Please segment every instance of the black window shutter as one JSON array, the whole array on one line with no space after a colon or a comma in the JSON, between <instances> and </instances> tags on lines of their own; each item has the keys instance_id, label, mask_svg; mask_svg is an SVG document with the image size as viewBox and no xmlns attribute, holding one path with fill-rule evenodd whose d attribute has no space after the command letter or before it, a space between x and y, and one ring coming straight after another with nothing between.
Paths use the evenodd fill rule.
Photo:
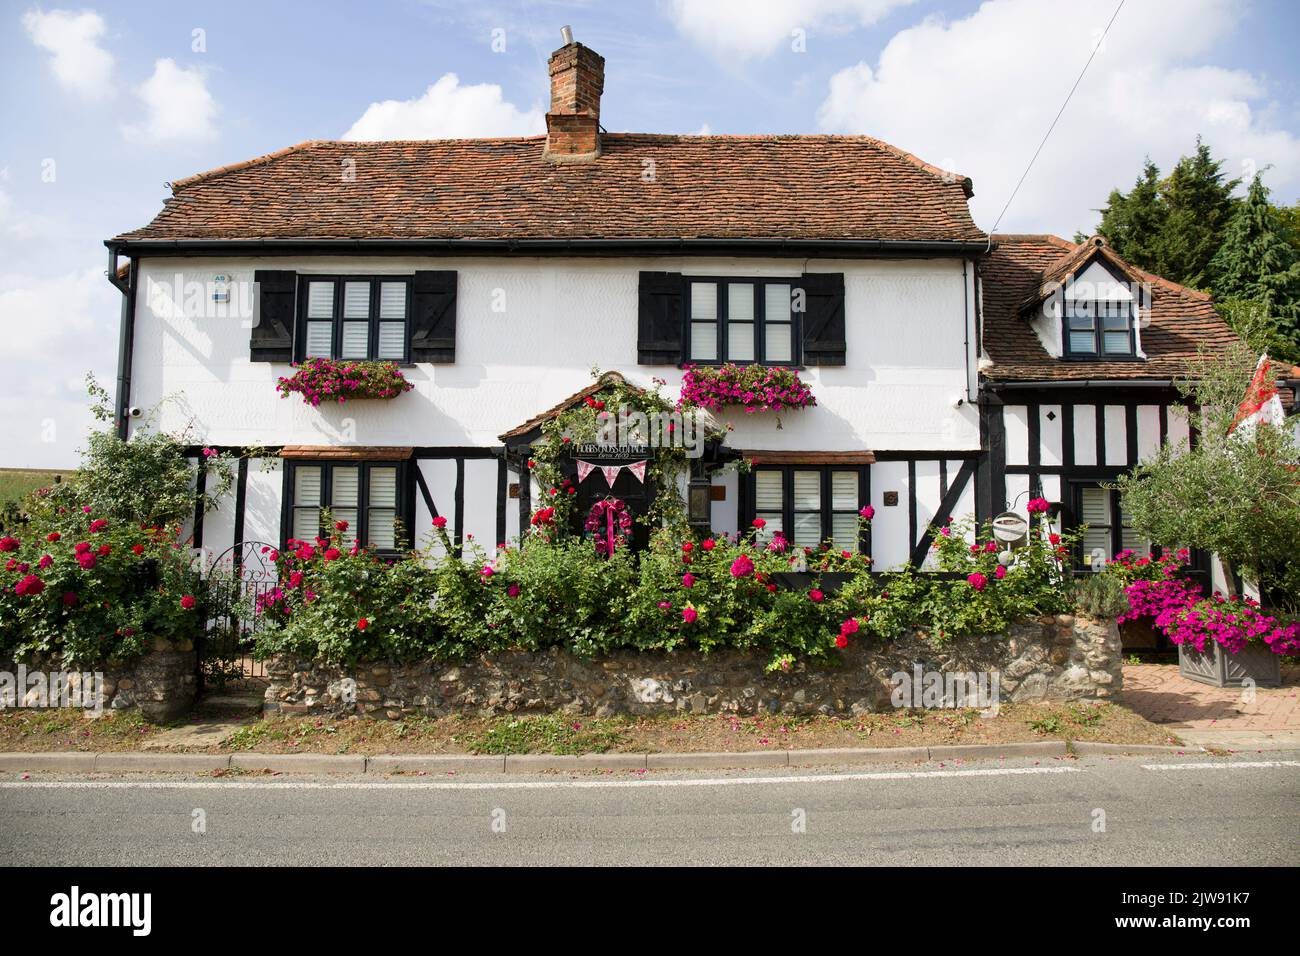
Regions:
<instances>
[{"instance_id":1,"label":"black window shutter","mask_svg":"<svg viewBox=\"0 0 1300 956\"><path fill-rule=\"evenodd\" d=\"M294 271L256 270L254 278L259 290L258 300L259 320L252 330L250 342L250 362L292 362L293 338L297 276Z\"/></svg>"},{"instance_id":2,"label":"black window shutter","mask_svg":"<svg viewBox=\"0 0 1300 956\"><path fill-rule=\"evenodd\" d=\"M410 361L446 364L455 363L457 271L416 271L412 282L410 328Z\"/></svg>"},{"instance_id":3,"label":"black window shutter","mask_svg":"<svg viewBox=\"0 0 1300 956\"><path fill-rule=\"evenodd\" d=\"M817 366L845 366L846 360L845 301L843 273L813 273L803 275L801 281L805 296L805 312L803 318L803 364Z\"/></svg>"},{"instance_id":4,"label":"black window shutter","mask_svg":"<svg viewBox=\"0 0 1300 956\"><path fill-rule=\"evenodd\" d=\"M682 341L684 321L684 286L681 273L655 272L639 272L638 337L638 364L679 364L683 359Z\"/></svg>"}]
</instances>

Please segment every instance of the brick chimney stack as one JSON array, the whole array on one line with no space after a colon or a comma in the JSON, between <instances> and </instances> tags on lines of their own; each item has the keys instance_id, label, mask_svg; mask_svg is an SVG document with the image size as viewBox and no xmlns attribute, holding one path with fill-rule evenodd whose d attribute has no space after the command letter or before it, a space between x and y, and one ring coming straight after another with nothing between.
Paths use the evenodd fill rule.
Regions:
<instances>
[{"instance_id":1,"label":"brick chimney stack","mask_svg":"<svg viewBox=\"0 0 1300 956\"><path fill-rule=\"evenodd\" d=\"M544 157L553 162L591 162L600 154L599 118L604 76L604 58L583 45L572 40L571 31L566 26L562 32L566 44L552 54L548 64L551 86L551 106L546 118L548 131Z\"/></svg>"}]
</instances>

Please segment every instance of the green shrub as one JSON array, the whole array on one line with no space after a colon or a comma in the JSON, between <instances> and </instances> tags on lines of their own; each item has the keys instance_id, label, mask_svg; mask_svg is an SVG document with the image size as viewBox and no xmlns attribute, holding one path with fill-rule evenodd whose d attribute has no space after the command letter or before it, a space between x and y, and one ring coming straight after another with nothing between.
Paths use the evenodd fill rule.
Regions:
<instances>
[{"instance_id":1,"label":"green shrub","mask_svg":"<svg viewBox=\"0 0 1300 956\"><path fill-rule=\"evenodd\" d=\"M1093 573L1080 578L1075 584L1075 601L1079 610L1088 616L1099 619L1114 618L1128 609L1129 604L1121 582L1117 577L1103 573Z\"/></svg>"}]
</instances>

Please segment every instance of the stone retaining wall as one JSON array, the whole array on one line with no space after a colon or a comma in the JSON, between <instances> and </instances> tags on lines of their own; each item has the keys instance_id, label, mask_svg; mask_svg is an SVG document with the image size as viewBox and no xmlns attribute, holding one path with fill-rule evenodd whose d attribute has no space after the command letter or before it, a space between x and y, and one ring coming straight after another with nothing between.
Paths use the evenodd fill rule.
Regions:
<instances>
[{"instance_id":1,"label":"stone retaining wall","mask_svg":"<svg viewBox=\"0 0 1300 956\"><path fill-rule=\"evenodd\" d=\"M765 673L765 660L740 652L654 654L626 650L588 661L558 649L539 652L515 651L490 654L460 664L368 664L345 668L285 659L271 661L264 709L267 713L361 715L380 718L461 713L483 716L555 711L602 716L615 714L710 713L857 714L891 709L892 674L915 670L998 675L1001 701L1056 701L1106 698L1121 689L1122 655L1117 625L1064 615L1019 623L1007 634L962 638L937 647L918 633L890 642L857 640L844 652L841 666L796 665L789 672Z\"/></svg>"},{"instance_id":2,"label":"stone retaining wall","mask_svg":"<svg viewBox=\"0 0 1300 956\"><path fill-rule=\"evenodd\" d=\"M185 714L193 707L196 693L196 654L191 641L174 643L160 638L151 651L130 662L77 667L68 679L70 686L80 685L84 674L103 673L103 708L115 710L137 709L151 722L164 722ZM0 693L0 705L21 707L37 705L43 693L29 681L26 688L17 688L16 700L10 700L7 693ZM23 663L27 674L49 675L66 669L55 657L37 657ZM18 664L0 662L0 670L17 676Z\"/></svg>"}]
</instances>

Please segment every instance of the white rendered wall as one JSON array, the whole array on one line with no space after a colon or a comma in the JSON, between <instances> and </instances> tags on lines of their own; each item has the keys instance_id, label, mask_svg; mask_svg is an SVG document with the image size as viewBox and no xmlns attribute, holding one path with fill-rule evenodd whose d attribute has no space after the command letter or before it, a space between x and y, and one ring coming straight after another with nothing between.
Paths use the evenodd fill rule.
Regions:
<instances>
[{"instance_id":1,"label":"white rendered wall","mask_svg":"<svg viewBox=\"0 0 1300 956\"><path fill-rule=\"evenodd\" d=\"M974 371L970 355L971 287L959 260L769 260L673 258L614 259L568 258L226 258L142 259L131 402L145 408L165 400L161 424L171 430L190 425L196 443L219 445L335 444L440 446L495 445L500 435L591 382L589 369L618 370L644 386L653 375L667 380L666 395L676 398L682 373L674 367L636 365L638 271L668 271L717 276L795 276L804 271L845 273L848 362L844 368L810 368L802 373L817 397L818 407L782 415L781 430L773 414L729 415L735 429L728 443L739 448L819 450L972 450L978 447L978 412L969 404L954 409L954 399L965 396ZM240 307L240 289L258 267L328 274L410 274L419 268L458 270L457 360L454 365L418 365L404 371L416 389L392 401L363 401L313 410L296 397L280 400L274 382L291 371L287 364L249 363L250 314ZM217 273L231 277L235 303L231 316L209 316L186 301L186 289L209 284Z\"/></svg>"}]
</instances>

